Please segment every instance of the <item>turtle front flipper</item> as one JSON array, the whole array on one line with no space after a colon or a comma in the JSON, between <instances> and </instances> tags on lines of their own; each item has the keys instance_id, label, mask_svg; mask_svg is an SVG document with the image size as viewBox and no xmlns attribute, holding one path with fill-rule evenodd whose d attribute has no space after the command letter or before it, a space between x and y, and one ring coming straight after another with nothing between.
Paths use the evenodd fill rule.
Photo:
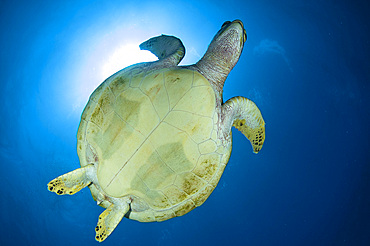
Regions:
<instances>
[{"instance_id":1,"label":"turtle front flipper","mask_svg":"<svg viewBox=\"0 0 370 246\"><path fill-rule=\"evenodd\" d=\"M67 194L72 195L79 191L83 188L87 186L91 183L91 181L88 176L88 171L93 168L92 164L86 166L67 173L58 177L54 179L48 183L48 190L52 192L54 192L59 195L62 195Z\"/></svg>"},{"instance_id":2,"label":"turtle front flipper","mask_svg":"<svg viewBox=\"0 0 370 246\"><path fill-rule=\"evenodd\" d=\"M265 138L265 123L263 119L262 115L255 103L248 99L243 97L238 96L230 99L223 105L223 112L225 116L226 122L225 126L227 131L229 131L232 125L240 131L248 138L252 145L254 153L258 153L261 149L263 145Z\"/></svg>"},{"instance_id":3,"label":"turtle front flipper","mask_svg":"<svg viewBox=\"0 0 370 246\"><path fill-rule=\"evenodd\" d=\"M177 38L177 37L165 35L154 37L144 42L139 46L141 50L147 50L151 52L158 57L161 63L167 67L170 66L176 66L183 58L185 54L185 48L180 39Z\"/></svg>"},{"instance_id":4,"label":"turtle front flipper","mask_svg":"<svg viewBox=\"0 0 370 246\"><path fill-rule=\"evenodd\" d=\"M113 231L119 223L125 214L127 213L129 209L129 205L127 203L123 203L120 205L112 203L99 217L99 219L97 225L95 229L96 233L96 235L95 239L100 242L104 241Z\"/></svg>"}]
</instances>

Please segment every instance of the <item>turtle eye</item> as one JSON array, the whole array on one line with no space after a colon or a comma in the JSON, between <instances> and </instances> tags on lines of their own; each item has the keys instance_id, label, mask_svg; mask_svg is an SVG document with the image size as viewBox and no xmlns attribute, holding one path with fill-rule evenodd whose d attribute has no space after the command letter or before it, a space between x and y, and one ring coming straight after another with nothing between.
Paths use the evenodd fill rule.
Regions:
<instances>
[{"instance_id":1,"label":"turtle eye","mask_svg":"<svg viewBox=\"0 0 370 246\"><path fill-rule=\"evenodd\" d=\"M227 21L223 23L221 29L230 24L232 22L229 21Z\"/></svg>"}]
</instances>

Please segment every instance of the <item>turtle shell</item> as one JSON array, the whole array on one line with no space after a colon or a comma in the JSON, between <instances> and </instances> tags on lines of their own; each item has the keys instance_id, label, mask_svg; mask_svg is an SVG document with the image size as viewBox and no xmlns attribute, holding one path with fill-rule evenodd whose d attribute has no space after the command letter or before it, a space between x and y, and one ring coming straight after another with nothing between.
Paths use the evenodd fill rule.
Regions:
<instances>
[{"instance_id":1,"label":"turtle shell","mask_svg":"<svg viewBox=\"0 0 370 246\"><path fill-rule=\"evenodd\" d=\"M78 153L82 167L90 163L96 163L98 184L94 184L107 196L118 198L128 196L134 200L131 206L130 218L142 221L160 221L184 214L203 203L208 197L217 184L228 159L221 150L217 135L218 110L216 108L216 99L214 91L207 80L200 73L184 68L178 67L149 71L133 67L122 71L112 76L99 86L91 96L82 116L78 134ZM98 191L92 185L90 188L95 199ZM94 151L94 158L88 153L90 149Z\"/></svg>"}]
</instances>

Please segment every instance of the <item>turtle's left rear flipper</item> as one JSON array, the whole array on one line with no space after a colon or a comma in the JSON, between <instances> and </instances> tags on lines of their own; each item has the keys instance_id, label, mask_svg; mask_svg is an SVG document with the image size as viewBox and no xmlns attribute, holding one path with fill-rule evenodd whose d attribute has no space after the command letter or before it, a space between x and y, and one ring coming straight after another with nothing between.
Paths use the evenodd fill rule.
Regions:
<instances>
[{"instance_id":1,"label":"turtle's left rear flipper","mask_svg":"<svg viewBox=\"0 0 370 246\"><path fill-rule=\"evenodd\" d=\"M128 212L129 208L129 207L128 203L124 202L117 204L112 203L99 217L98 223L95 229L96 233L96 235L95 239L100 242L104 241L113 231L126 213Z\"/></svg>"},{"instance_id":2,"label":"turtle's left rear flipper","mask_svg":"<svg viewBox=\"0 0 370 246\"><path fill-rule=\"evenodd\" d=\"M67 173L58 177L54 179L48 183L48 189L49 191L54 192L59 195L62 195L67 194L72 195L79 191L83 188L87 186L91 183L91 181L88 177L87 173L89 169L93 168L92 164L86 166Z\"/></svg>"}]
</instances>

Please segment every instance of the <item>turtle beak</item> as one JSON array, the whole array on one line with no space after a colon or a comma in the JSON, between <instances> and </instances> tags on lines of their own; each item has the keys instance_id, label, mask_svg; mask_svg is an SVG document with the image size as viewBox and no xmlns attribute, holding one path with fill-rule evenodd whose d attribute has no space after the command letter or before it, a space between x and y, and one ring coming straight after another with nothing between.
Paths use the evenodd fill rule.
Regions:
<instances>
[{"instance_id":1,"label":"turtle beak","mask_svg":"<svg viewBox=\"0 0 370 246\"><path fill-rule=\"evenodd\" d=\"M210 44L205 55L210 54L214 57L218 57L218 59L223 61L222 64L227 64L227 66L231 68L235 66L242 52L246 38L246 33L242 21L238 20L231 21L233 22L228 21L224 22L220 30L216 34Z\"/></svg>"},{"instance_id":2,"label":"turtle beak","mask_svg":"<svg viewBox=\"0 0 370 246\"><path fill-rule=\"evenodd\" d=\"M242 21L237 19L238 20L231 21L233 22L228 21L224 22L216 36L221 35L225 30L234 25L240 25L241 28L243 33L241 36L240 42L240 46L243 47L247 39L247 35L245 29L244 30L244 25Z\"/></svg>"},{"instance_id":3,"label":"turtle beak","mask_svg":"<svg viewBox=\"0 0 370 246\"><path fill-rule=\"evenodd\" d=\"M244 30L244 25L242 21L237 19L238 20L233 20L235 21L231 22L232 25L232 23L236 23L240 24L241 28L242 26L243 33L243 37L241 41L242 42L242 46L243 46L247 39L247 35L245 29Z\"/></svg>"}]
</instances>

